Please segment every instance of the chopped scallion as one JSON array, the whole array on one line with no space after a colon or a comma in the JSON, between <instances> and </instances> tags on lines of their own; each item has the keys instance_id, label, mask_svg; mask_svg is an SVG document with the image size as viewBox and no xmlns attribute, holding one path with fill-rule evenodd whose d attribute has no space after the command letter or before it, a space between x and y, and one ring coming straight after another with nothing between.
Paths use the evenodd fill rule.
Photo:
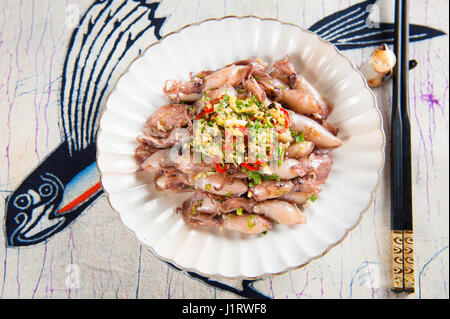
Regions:
<instances>
[{"instance_id":1,"label":"chopped scallion","mask_svg":"<svg viewBox=\"0 0 450 319\"><path fill-rule=\"evenodd\" d=\"M256 217L255 219L254 215L250 215L248 218L248 227L251 228L255 227L256 225Z\"/></svg>"},{"instance_id":2,"label":"chopped scallion","mask_svg":"<svg viewBox=\"0 0 450 319\"><path fill-rule=\"evenodd\" d=\"M318 198L316 194L315 193L313 194L309 197L308 196L307 200L312 200L310 201L315 202Z\"/></svg>"}]
</instances>

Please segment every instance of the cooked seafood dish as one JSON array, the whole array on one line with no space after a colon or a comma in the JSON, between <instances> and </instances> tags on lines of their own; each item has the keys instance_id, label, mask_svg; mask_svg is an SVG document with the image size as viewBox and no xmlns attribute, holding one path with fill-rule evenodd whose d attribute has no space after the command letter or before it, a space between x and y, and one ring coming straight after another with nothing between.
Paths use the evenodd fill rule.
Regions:
<instances>
[{"instance_id":1,"label":"cooked seafood dish","mask_svg":"<svg viewBox=\"0 0 450 319\"><path fill-rule=\"evenodd\" d=\"M333 107L295 68L287 56L270 65L258 59L241 60L217 70L210 70L190 75L190 81L166 80L163 90L169 101L154 112L145 123L142 135L137 138L138 146L134 154L141 170L154 174L154 181L157 191L176 192L193 192L192 196L176 210L187 224L233 230L247 235L265 233L277 224L293 225L307 223L303 211L318 199L321 191L320 185L326 182L333 163L330 151L342 145L342 141L337 137L338 129L327 121Z\"/></svg>"}]
</instances>

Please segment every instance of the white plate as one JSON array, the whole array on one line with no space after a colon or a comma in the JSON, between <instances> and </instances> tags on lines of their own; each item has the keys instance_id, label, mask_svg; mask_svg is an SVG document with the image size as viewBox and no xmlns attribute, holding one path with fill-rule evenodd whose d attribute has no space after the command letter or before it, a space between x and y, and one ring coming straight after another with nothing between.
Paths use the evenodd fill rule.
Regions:
<instances>
[{"instance_id":1,"label":"white plate","mask_svg":"<svg viewBox=\"0 0 450 319\"><path fill-rule=\"evenodd\" d=\"M304 265L314 258L321 256L338 243L358 224L363 213L369 208L379 181L384 160L384 135L381 116L374 96L360 72L332 44L297 26L273 20L254 17L226 17L221 19L210 19L169 34L146 50L141 57L134 61L120 79L109 97L101 119L97 145L98 149L97 162L103 187L113 209L118 212L124 224L159 257L181 268L210 276L239 277L254 278L283 272ZM155 191L151 175L139 171L133 153L137 145L136 138L141 132L144 122L158 108L168 102L161 88L166 79L188 80L191 72L220 68L237 60L258 57L270 63L285 56L290 55L295 67L336 107L328 120L341 129L340 136L344 140L344 145L331 153L335 162L327 182L323 185L320 197L306 213L308 224L295 226L275 225L268 234L248 237L237 233L186 225L174 209L192 194L168 194Z\"/></svg>"}]
</instances>

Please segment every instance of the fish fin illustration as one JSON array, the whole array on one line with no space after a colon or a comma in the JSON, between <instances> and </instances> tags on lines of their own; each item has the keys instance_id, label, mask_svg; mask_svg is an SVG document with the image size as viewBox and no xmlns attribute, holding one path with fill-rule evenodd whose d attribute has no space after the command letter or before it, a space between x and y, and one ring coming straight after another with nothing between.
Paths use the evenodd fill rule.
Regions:
<instances>
[{"instance_id":1,"label":"fish fin illustration","mask_svg":"<svg viewBox=\"0 0 450 319\"><path fill-rule=\"evenodd\" d=\"M155 12L160 3L146 0L121 1L105 0L97 0L87 10L81 18L79 25L72 33L63 68L60 97L61 110L60 121L63 132L63 142L49 155L38 166L6 200L4 227L9 246L26 246L40 243L61 231L72 222L103 193L95 164L96 156L95 142L99 116L112 83L123 72L130 62L140 54L143 46L161 38L160 31L166 17L157 18ZM57 192L55 196L46 195L45 190Z\"/></svg>"},{"instance_id":2,"label":"fish fin illustration","mask_svg":"<svg viewBox=\"0 0 450 319\"><path fill-rule=\"evenodd\" d=\"M309 30L314 32L324 39L329 41L341 50L354 49L374 46L378 46L384 43L393 45L395 25L392 23L381 23L375 24L368 21L371 6L375 4L376 0L370 0L356 4L345 9L334 13L322 19L311 26ZM410 42L425 40L444 35L444 32L426 26L411 24L409 32L410 38Z\"/></svg>"},{"instance_id":3,"label":"fish fin illustration","mask_svg":"<svg viewBox=\"0 0 450 319\"><path fill-rule=\"evenodd\" d=\"M70 40L63 71L60 102L61 106L61 120L64 137L69 143L69 153L85 148L90 144L94 142L97 129L98 117L104 104L110 80L114 81L123 72L130 62L140 54L140 48L161 38L160 32L166 17L156 17L156 11L160 2L150 2L146 0L120 1L109 0L94 3L80 21L78 28L74 31ZM141 38L141 44L135 42Z\"/></svg>"},{"instance_id":4,"label":"fish fin illustration","mask_svg":"<svg viewBox=\"0 0 450 319\"><path fill-rule=\"evenodd\" d=\"M208 277L201 275L191 271L185 271L174 265L172 263L166 262L170 267L174 269L185 273L192 278L219 289L230 292L243 297L251 299L270 299L270 297L262 293L253 287L253 283L258 280L249 280L245 279L241 281L242 289L237 288L226 284L219 281L213 280Z\"/></svg>"}]
</instances>

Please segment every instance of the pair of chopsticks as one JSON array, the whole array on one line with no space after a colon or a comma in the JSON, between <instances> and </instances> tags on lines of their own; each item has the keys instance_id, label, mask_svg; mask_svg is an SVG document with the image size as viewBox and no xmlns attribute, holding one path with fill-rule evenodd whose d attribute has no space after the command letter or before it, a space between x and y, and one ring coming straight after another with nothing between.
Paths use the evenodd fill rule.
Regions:
<instances>
[{"instance_id":1,"label":"pair of chopsticks","mask_svg":"<svg viewBox=\"0 0 450 319\"><path fill-rule=\"evenodd\" d=\"M391 119L391 223L392 245L392 291L398 291L414 292L413 224L411 164L411 139L409 113L408 78L409 61L408 57L409 27L407 5L407 0L396 0L395 15L395 33L394 52L397 58L397 63L394 69L393 86L393 101Z\"/></svg>"}]
</instances>

